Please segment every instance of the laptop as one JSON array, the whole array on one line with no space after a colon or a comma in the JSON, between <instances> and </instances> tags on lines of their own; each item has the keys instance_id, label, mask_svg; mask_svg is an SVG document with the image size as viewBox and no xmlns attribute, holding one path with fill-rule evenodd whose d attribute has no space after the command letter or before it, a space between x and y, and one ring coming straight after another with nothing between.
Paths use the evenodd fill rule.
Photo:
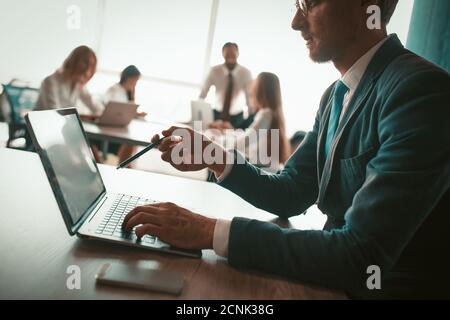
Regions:
<instances>
[{"instance_id":1,"label":"laptop","mask_svg":"<svg viewBox=\"0 0 450 320\"><path fill-rule=\"evenodd\" d=\"M102 114L99 118L95 123L101 126L112 126L123 127L128 126L132 119L136 118L138 105L131 103L125 103L119 102L111 101L106 105Z\"/></svg>"},{"instance_id":2,"label":"laptop","mask_svg":"<svg viewBox=\"0 0 450 320\"><path fill-rule=\"evenodd\" d=\"M202 129L204 130L208 129L209 125L214 122L214 115L213 110L210 104L204 101L200 100L196 101L191 101L191 109L192 113L191 122L193 125L194 121L201 121L202 123Z\"/></svg>"},{"instance_id":3,"label":"laptop","mask_svg":"<svg viewBox=\"0 0 450 320\"><path fill-rule=\"evenodd\" d=\"M56 199L69 234L90 239L102 240L124 245L177 254L190 257L200 257L202 252L175 248L150 235L146 235L138 240L134 232L126 233L122 230L121 225L127 213L137 206L156 203L154 200L130 195L108 193L106 189L90 148L78 114L75 108L68 108L55 110L33 111L27 114L25 118L33 143L39 155Z\"/></svg>"}]
</instances>

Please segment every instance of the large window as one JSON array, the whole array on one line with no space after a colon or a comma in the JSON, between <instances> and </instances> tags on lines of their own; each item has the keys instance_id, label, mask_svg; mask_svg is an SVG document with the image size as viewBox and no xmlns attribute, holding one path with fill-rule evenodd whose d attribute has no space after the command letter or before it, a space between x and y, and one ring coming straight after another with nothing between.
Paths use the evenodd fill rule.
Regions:
<instances>
[{"instance_id":1,"label":"large window","mask_svg":"<svg viewBox=\"0 0 450 320\"><path fill-rule=\"evenodd\" d=\"M199 83L203 76L203 63L205 55L211 6L211 0L173 0L169 1L153 0L138 0L126 1L108 0L106 3L100 55L101 59L100 64L101 68L116 71L131 63L137 64L143 73L157 78L170 79L195 83Z\"/></svg>"},{"instance_id":2,"label":"large window","mask_svg":"<svg viewBox=\"0 0 450 320\"><path fill-rule=\"evenodd\" d=\"M91 91L101 95L110 86L118 81L120 71L129 64L135 64L144 73L137 89L137 100L151 115L185 121L189 116L189 101L198 97L201 83L209 66L222 62L221 47L227 41L237 42L241 49L240 63L248 67L255 77L261 71L275 72L281 80L288 133L311 129L322 93L339 75L332 65L311 63L300 33L292 30L290 26L294 11L294 0L192 0L188 1L178 0L42 0L38 1L18 0L0 0L4 13L0 22L2 48L0 55L0 81L6 82L13 78L28 80L37 85L47 75L54 71L75 46L85 44L92 46L98 54L99 61L98 72L89 85ZM389 26L389 31L398 33L405 44L413 4L413 0L400 0L397 10ZM81 24L79 29L73 30L67 28L67 8L74 4L80 8Z\"/></svg>"},{"instance_id":3,"label":"large window","mask_svg":"<svg viewBox=\"0 0 450 320\"><path fill-rule=\"evenodd\" d=\"M21 0L0 0L1 15L0 22L0 79L1 83L8 82L14 77L28 81L33 85L38 85L42 79L61 65L64 59L74 47L83 44L95 47L97 42L98 28L98 8L97 1L89 0L41 0L37 1ZM81 22L79 28L68 28L68 10L75 2L80 10Z\"/></svg>"}]
</instances>

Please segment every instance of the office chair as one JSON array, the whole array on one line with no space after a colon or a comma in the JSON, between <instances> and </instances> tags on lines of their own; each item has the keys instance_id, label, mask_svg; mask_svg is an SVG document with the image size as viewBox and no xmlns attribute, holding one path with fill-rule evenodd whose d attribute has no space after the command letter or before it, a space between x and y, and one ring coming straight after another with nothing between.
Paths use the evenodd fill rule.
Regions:
<instances>
[{"instance_id":1,"label":"office chair","mask_svg":"<svg viewBox=\"0 0 450 320\"><path fill-rule=\"evenodd\" d=\"M3 92L5 95L10 108L9 116L7 120L8 124L9 137L7 143L7 147L10 148L19 149L29 151L35 151L29 134L24 119L26 113L34 109L39 93L38 89L27 87L21 87L10 84L8 84L3 86ZM16 146L12 143L19 138L24 138L26 143L22 146Z\"/></svg>"}]
</instances>

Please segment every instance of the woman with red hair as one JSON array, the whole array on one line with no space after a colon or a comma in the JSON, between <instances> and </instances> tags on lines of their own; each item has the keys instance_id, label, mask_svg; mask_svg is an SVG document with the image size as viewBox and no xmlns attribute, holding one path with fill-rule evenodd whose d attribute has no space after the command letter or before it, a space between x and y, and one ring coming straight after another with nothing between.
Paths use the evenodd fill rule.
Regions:
<instances>
[{"instance_id":1,"label":"woman with red hair","mask_svg":"<svg viewBox=\"0 0 450 320\"><path fill-rule=\"evenodd\" d=\"M100 103L95 102L85 86L92 78L96 71L97 59L93 50L86 46L79 46L73 50L60 68L51 75L44 79L41 85L40 90L39 97L36 105L38 110L53 109L67 107L76 107L79 100L94 114L98 114L102 111L103 107Z\"/></svg>"}]
</instances>

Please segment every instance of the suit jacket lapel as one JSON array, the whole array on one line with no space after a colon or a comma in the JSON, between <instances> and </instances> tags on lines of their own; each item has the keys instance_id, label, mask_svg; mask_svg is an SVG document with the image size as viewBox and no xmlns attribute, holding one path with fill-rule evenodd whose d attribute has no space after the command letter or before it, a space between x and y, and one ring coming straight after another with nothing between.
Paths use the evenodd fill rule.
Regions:
<instances>
[{"instance_id":1,"label":"suit jacket lapel","mask_svg":"<svg viewBox=\"0 0 450 320\"><path fill-rule=\"evenodd\" d=\"M370 63L359 85L350 102L346 112L337 128L335 142L330 148L328 158L324 159L324 147L326 136L326 132L331 109L331 98L324 113L323 122L321 125L318 148L319 171L323 166L322 174L319 173L319 179L320 183L319 190L318 203L322 202L324 196L328 187L335 161L335 154L339 147L344 132L351 129L351 124L354 119L356 114L364 107L372 107L365 104L369 94L373 91L376 81L388 65L393 60L405 50L402 45L397 36L393 35L378 51Z\"/></svg>"},{"instance_id":2,"label":"suit jacket lapel","mask_svg":"<svg viewBox=\"0 0 450 320\"><path fill-rule=\"evenodd\" d=\"M325 146L328 127L328 124L332 106L332 100L334 89L333 89L330 94L324 110L323 115L321 118L320 126L319 130L317 154L318 164L317 169L318 167L318 178L321 182L322 173L324 168L325 160Z\"/></svg>"}]
</instances>

